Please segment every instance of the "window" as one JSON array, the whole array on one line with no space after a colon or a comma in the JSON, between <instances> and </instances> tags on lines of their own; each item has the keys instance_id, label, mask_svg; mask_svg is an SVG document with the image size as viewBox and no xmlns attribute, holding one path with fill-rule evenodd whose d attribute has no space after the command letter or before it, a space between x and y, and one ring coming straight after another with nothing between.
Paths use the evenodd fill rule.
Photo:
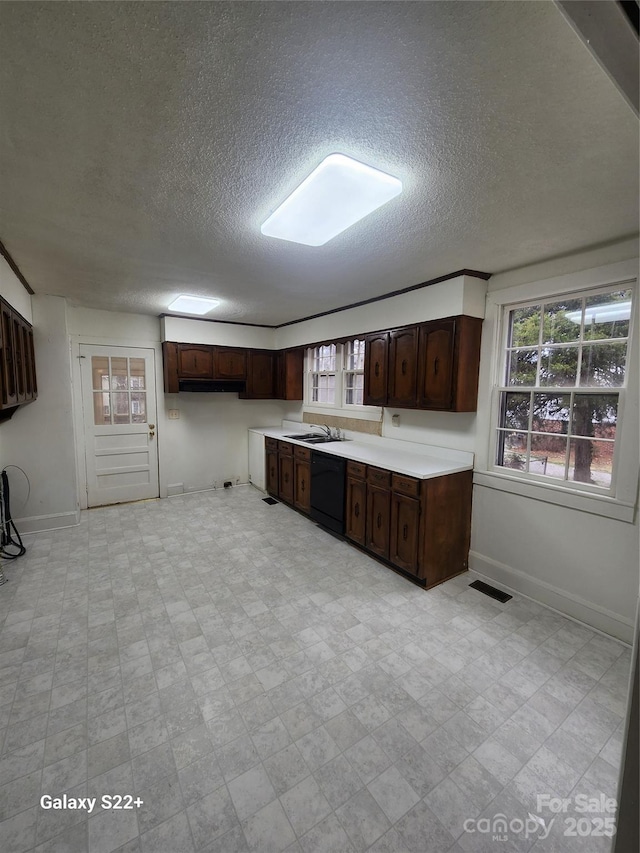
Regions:
<instances>
[{"instance_id":1,"label":"window","mask_svg":"<svg viewBox=\"0 0 640 853\"><path fill-rule=\"evenodd\" d=\"M516 474L535 479L567 482L576 488L605 493L612 492L617 431L619 427L621 395L625 386L632 297L632 289L619 285L604 289L551 298L504 309L505 339L497 428L496 465Z\"/></svg>"},{"instance_id":2,"label":"window","mask_svg":"<svg viewBox=\"0 0 640 853\"><path fill-rule=\"evenodd\" d=\"M361 339L355 339L344 344L345 365L344 366L344 380L343 385L345 394L344 405L363 405L364 383L364 372L365 342Z\"/></svg>"},{"instance_id":3,"label":"window","mask_svg":"<svg viewBox=\"0 0 640 853\"><path fill-rule=\"evenodd\" d=\"M365 343L363 339L353 339L340 344L332 343L308 349L308 391L307 402L312 405L336 408L363 406L364 390L364 363Z\"/></svg>"},{"instance_id":4,"label":"window","mask_svg":"<svg viewBox=\"0 0 640 853\"><path fill-rule=\"evenodd\" d=\"M311 362L311 393L310 398L312 402L335 405L337 344L330 344L316 347L310 350Z\"/></svg>"}]
</instances>

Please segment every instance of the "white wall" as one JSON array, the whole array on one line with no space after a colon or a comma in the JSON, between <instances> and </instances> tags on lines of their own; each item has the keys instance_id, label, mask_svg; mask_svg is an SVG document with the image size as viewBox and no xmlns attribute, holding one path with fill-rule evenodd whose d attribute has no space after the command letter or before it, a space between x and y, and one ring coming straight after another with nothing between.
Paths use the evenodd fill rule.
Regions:
<instances>
[{"instance_id":1,"label":"white wall","mask_svg":"<svg viewBox=\"0 0 640 853\"><path fill-rule=\"evenodd\" d=\"M24 319L33 324L31 300L31 296L17 277L7 262L4 257L0 256L0 294Z\"/></svg>"},{"instance_id":2,"label":"white wall","mask_svg":"<svg viewBox=\"0 0 640 853\"><path fill-rule=\"evenodd\" d=\"M574 500L561 492L532 487L527 495L503 490L490 473L491 392L497 345L497 321L500 301L516 301L548 293L617 280L637 274L637 261L625 261L639 251L636 240L613 245L495 276L490 280L483 337L477 422L476 459L470 567L490 579L532 597L627 641L631 640L639 583L637 496L638 470L638 339L640 332L637 313L635 319L635 346L629 358L629 388L627 392L623 426L618 435L621 447L620 483L624 499L618 507L586 498ZM631 520L623 521L606 515L616 513Z\"/></svg>"},{"instance_id":3,"label":"white wall","mask_svg":"<svg viewBox=\"0 0 640 853\"><path fill-rule=\"evenodd\" d=\"M164 317L161 321L161 340L191 343L271 349L276 348L275 340L276 330L270 327L257 326L235 323L226 323L174 317Z\"/></svg>"},{"instance_id":4,"label":"white wall","mask_svg":"<svg viewBox=\"0 0 640 853\"><path fill-rule=\"evenodd\" d=\"M455 278L379 301L280 328L276 334L276 348L293 347L328 340L466 313L480 317L484 317L484 296L486 292L486 281L474 277L463 275Z\"/></svg>"},{"instance_id":5,"label":"white wall","mask_svg":"<svg viewBox=\"0 0 640 853\"><path fill-rule=\"evenodd\" d=\"M76 463L70 373L69 344L65 300L58 296L32 296L35 358L39 397L33 402L18 408L10 421L0 424L0 466L17 465L25 471L30 481L30 495L25 504L27 492L23 476L14 469L9 469L12 514L21 533L76 524L79 518L76 479Z\"/></svg>"}]
</instances>

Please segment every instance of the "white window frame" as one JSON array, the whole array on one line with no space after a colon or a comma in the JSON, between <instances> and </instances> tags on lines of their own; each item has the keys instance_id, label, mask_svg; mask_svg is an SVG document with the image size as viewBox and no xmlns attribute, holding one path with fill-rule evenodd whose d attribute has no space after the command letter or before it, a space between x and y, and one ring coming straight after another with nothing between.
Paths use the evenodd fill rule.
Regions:
<instances>
[{"instance_id":1,"label":"white window frame","mask_svg":"<svg viewBox=\"0 0 640 853\"><path fill-rule=\"evenodd\" d=\"M636 493L638 485L638 450L637 435L639 427L638 384L638 258L578 272L489 292L484 327L477 425L479 434L484 434L486 443L477 444L474 479L475 484L631 523L635 520ZM613 289L632 288L632 309L627 356L626 387L620 389L613 488L611 494L603 494L602 487L590 492L574 482L522 474L496 465L497 433L499 419L500 389L503 385L506 351L505 324L508 320L507 310L515 305L534 304L574 294Z\"/></svg>"},{"instance_id":2,"label":"white window frame","mask_svg":"<svg viewBox=\"0 0 640 853\"><path fill-rule=\"evenodd\" d=\"M346 374L351 373L364 373L364 368L360 370L351 370L347 368L346 357L346 342L335 342L336 348L335 383L335 398L333 403L321 403L313 400L313 373L313 353L315 346L307 348L305 355L305 373L304 398L303 405L304 411L320 414L331 414L346 417L353 417L363 420L380 420L382 413L381 407L346 403ZM355 335L348 340L364 339L362 335Z\"/></svg>"}]
</instances>

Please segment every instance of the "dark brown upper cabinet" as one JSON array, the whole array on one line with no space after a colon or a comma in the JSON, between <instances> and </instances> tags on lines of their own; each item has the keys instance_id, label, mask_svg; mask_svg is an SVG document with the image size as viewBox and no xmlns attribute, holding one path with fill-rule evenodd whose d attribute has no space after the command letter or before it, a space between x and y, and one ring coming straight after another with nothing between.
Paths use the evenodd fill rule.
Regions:
<instances>
[{"instance_id":1,"label":"dark brown upper cabinet","mask_svg":"<svg viewBox=\"0 0 640 853\"><path fill-rule=\"evenodd\" d=\"M0 421L9 418L19 405L33 401L37 396L37 387L32 326L6 302L0 299L0 412Z\"/></svg>"},{"instance_id":2,"label":"dark brown upper cabinet","mask_svg":"<svg viewBox=\"0 0 640 853\"><path fill-rule=\"evenodd\" d=\"M247 349L213 347L213 379L221 381L239 381L247 379Z\"/></svg>"},{"instance_id":3,"label":"dark brown upper cabinet","mask_svg":"<svg viewBox=\"0 0 640 853\"><path fill-rule=\"evenodd\" d=\"M402 408L463 412L476 411L482 319L465 316L457 316L373 334L365 336L365 375L364 404Z\"/></svg>"},{"instance_id":4,"label":"dark brown upper cabinet","mask_svg":"<svg viewBox=\"0 0 640 853\"><path fill-rule=\"evenodd\" d=\"M429 323L421 326L419 348L418 407L426 409L460 412L476 411L482 319L465 316L458 317Z\"/></svg>"},{"instance_id":5,"label":"dark brown upper cabinet","mask_svg":"<svg viewBox=\"0 0 640 853\"><path fill-rule=\"evenodd\" d=\"M276 365L277 353L271 350L248 350L247 382L246 392L239 395L243 398L250 399L274 399L276 389Z\"/></svg>"},{"instance_id":6,"label":"dark brown upper cabinet","mask_svg":"<svg viewBox=\"0 0 640 853\"><path fill-rule=\"evenodd\" d=\"M177 370L179 378L209 380L213 380L213 348L205 345L178 344L177 353Z\"/></svg>"},{"instance_id":7,"label":"dark brown upper cabinet","mask_svg":"<svg viewBox=\"0 0 640 853\"><path fill-rule=\"evenodd\" d=\"M389 332L383 332L365 336L365 362L364 385L364 395L363 399L364 405L371 405L382 406L387 405L387 388L389 341Z\"/></svg>"},{"instance_id":8,"label":"dark brown upper cabinet","mask_svg":"<svg viewBox=\"0 0 640 853\"><path fill-rule=\"evenodd\" d=\"M389 338L389 357L387 405L391 407L415 407L417 402L418 346L418 326L391 331Z\"/></svg>"},{"instance_id":9,"label":"dark brown upper cabinet","mask_svg":"<svg viewBox=\"0 0 640 853\"><path fill-rule=\"evenodd\" d=\"M303 392L304 349L300 348L278 352L277 361L276 398L286 400L303 400Z\"/></svg>"}]
</instances>

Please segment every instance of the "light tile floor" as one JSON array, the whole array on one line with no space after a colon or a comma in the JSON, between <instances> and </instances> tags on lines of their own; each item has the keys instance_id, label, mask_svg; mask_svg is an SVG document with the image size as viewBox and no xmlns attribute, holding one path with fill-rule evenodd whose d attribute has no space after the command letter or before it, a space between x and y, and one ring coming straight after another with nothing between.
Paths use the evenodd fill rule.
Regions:
<instances>
[{"instance_id":1,"label":"light tile floor","mask_svg":"<svg viewBox=\"0 0 640 853\"><path fill-rule=\"evenodd\" d=\"M467 575L425 592L281 504L270 508L250 486L84 512L79 527L27 537L28 554L5 569L9 582L0 588L0 847L3 853L75 851L165 853L257 851L440 853L447 851L606 851L611 840L591 835L593 814L558 814L545 841L542 828L507 827L507 840L497 840L486 831L495 815L530 822L537 796L616 795L630 656L629 649L527 600L515 598L504 606L469 588ZM40 796L98 797L94 812L43 810ZM145 803L136 810L100 809L102 795L138 795ZM575 824L576 836L564 836L571 815L589 823ZM548 827L553 814L540 812Z\"/></svg>"}]
</instances>

